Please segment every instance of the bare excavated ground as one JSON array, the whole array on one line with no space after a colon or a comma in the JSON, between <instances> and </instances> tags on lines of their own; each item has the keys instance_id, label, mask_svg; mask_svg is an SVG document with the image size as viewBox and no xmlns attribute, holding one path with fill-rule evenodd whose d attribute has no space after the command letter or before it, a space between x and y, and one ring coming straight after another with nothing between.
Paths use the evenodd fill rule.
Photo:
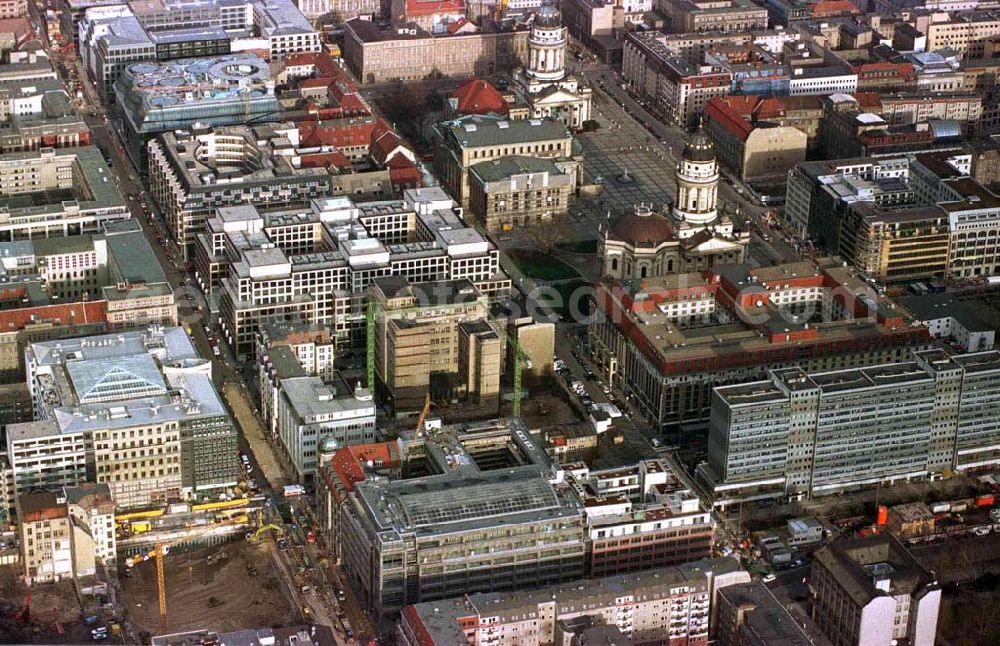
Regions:
<instances>
[{"instance_id":1,"label":"bare excavated ground","mask_svg":"<svg viewBox=\"0 0 1000 646\"><path fill-rule=\"evenodd\" d=\"M248 628L271 627L294 624L298 621L271 566L270 543L250 544L241 540L230 544L166 555L164 562L168 633L204 629L222 632ZM135 566L133 575L122 580L122 603L136 633L161 634L157 591L155 562L151 560ZM208 556L226 553L226 558L209 564Z\"/></svg>"}]
</instances>

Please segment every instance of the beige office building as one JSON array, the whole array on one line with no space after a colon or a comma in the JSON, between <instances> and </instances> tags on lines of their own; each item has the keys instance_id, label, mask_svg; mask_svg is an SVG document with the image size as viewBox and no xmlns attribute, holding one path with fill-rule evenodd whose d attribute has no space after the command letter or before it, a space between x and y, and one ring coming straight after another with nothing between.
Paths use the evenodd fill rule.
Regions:
<instances>
[{"instance_id":1,"label":"beige office building","mask_svg":"<svg viewBox=\"0 0 1000 646\"><path fill-rule=\"evenodd\" d=\"M428 394L432 399L451 401L461 399L495 412L498 404L499 376L502 353L500 336L486 321L488 302L469 280L412 283L403 277L390 276L374 280L368 294L377 307L375 353L377 384L397 414L420 411Z\"/></svg>"}]
</instances>

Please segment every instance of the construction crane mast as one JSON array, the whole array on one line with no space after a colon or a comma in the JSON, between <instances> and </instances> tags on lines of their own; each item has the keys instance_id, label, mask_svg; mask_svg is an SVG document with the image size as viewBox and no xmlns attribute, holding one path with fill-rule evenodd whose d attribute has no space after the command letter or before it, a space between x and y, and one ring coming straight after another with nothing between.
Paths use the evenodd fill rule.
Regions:
<instances>
[{"instance_id":1,"label":"construction crane mast","mask_svg":"<svg viewBox=\"0 0 1000 646\"><path fill-rule=\"evenodd\" d=\"M151 558L155 559L159 611L160 613L161 632L165 634L167 629L167 610L164 575L163 557L169 553L170 547L193 539L205 532L223 526L239 522L246 522L246 515L230 518L207 525L198 532L167 543L157 540L154 548L140 555L129 557L125 562L126 567L130 568L139 562L147 560Z\"/></svg>"}]
</instances>

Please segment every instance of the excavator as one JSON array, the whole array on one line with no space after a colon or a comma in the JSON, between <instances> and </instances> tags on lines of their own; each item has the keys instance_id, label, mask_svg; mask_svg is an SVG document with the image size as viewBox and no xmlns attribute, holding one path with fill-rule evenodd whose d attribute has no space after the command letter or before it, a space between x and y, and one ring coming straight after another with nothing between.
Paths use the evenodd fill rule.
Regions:
<instances>
[{"instance_id":1,"label":"excavator","mask_svg":"<svg viewBox=\"0 0 1000 646\"><path fill-rule=\"evenodd\" d=\"M253 532L247 534L246 539L251 544L259 542L263 534L270 530L274 530L278 536L283 535L283 529L279 526L272 523L268 523L260 526Z\"/></svg>"},{"instance_id":2,"label":"excavator","mask_svg":"<svg viewBox=\"0 0 1000 646\"><path fill-rule=\"evenodd\" d=\"M274 530L279 538L284 532L283 528L273 523L264 523L263 514L262 510L258 509L256 517L257 529L254 531L247 534L245 539L251 544L259 542L264 534L270 530Z\"/></svg>"}]
</instances>

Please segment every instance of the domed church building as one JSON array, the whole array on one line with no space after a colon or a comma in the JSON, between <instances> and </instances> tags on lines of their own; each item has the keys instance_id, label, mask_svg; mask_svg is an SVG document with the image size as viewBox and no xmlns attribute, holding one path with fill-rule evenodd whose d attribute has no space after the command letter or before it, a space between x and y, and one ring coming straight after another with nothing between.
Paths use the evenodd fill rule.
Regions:
<instances>
[{"instance_id":1,"label":"domed church building","mask_svg":"<svg viewBox=\"0 0 1000 646\"><path fill-rule=\"evenodd\" d=\"M727 216L718 212L718 191L719 175L714 145L700 124L698 131L686 144L675 173L677 188L676 200L667 213L657 212L652 205L638 204L633 213L622 215L601 230L598 253L603 276L618 279L637 279L706 270L717 264L744 263L750 231L737 230Z\"/></svg>"}]
</instances>

